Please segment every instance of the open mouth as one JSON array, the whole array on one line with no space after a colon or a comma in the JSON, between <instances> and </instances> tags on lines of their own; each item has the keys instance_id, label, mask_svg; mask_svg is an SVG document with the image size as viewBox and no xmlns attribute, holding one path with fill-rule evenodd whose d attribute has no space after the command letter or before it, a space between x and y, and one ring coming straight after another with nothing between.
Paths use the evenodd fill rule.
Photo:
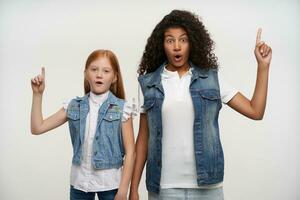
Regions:
<instances>
[{"instance_id":1,"label":"open mouth","mask_svg":"<svg viewBox=\"0 0 300 200\"><path fill-rule=\"evenodd\" d=\"M96 81L96 83L95 81L96 85L102 85L104 83L101 81Z\"/></svg>"},{"instance_id":2,"label":"open mouth","mask_svg":"<svg viewBox=\"0 0 300 200\"><path fill-rule=\"evenodd\" d=\"M181 55L175 55L174 57L175 61L180 61L182 57Z\"/></svg>"}]
</instances>

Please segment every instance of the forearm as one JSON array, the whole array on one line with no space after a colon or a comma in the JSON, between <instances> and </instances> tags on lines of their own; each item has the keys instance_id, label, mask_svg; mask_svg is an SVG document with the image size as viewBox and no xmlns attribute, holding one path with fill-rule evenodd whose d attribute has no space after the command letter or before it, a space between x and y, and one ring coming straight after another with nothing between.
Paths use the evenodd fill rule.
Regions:
<instances>
[{"instance_id":1,"label":"forearm","mask_svg":"<svg viewBox=\"0 0 300 200\"><path fill-rule=\"evenodd\" d=\"M138 188L142 174L147 158L147 143L143 142L144 141L138 140L141 138L138 138L136 145L136 157L134 169L131 185L130 189L132 193L133 192L138 191Z\"/></svg>"},{"instance_id":2,"label":"forearm","mask_svg":"<svg viewBox=\"0 0 300 200\"><path fill-rule=\"evenodd\" d=\"M128 190L130 181L132 176L134 164L135 158L135 152L134 150L130 150L132 151L126 153L125 157L124 162L122 173L121 184L120 182L119 191L117 191L127 195Z\"/></svg>"},{"instance_id":3,"label":"forearm","mask_svg":"<svg viewBox=\"0 0 300 200\"><path fill-rule=\"evenodd\" d=\"M268 83L269 69L269 65L267 66L263 66L259 65L257 69L257 76L256 83L254 91L252 98L250 102L256 119L262 119L263 117L266 105L267 94L268 88Z\"/></svg>"},{"instance_id":4,"label":"forearm","mask_svg":"<svg viewBox=\"0 0 300 200\"><path fill-rule=\"evenodd\" d=\"M42 109L42 94L37 93L33 93L32 101L31 118L31 130L32 134L40 134L40 127L41 127L43 122Z\"/></svg>"}]
</instances>

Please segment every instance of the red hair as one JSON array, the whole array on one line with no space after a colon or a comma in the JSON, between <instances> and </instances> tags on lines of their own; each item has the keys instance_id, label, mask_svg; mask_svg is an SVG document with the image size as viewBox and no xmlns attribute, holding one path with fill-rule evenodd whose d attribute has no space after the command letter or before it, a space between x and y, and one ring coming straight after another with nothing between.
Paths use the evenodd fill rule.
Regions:
<instances>
[{"instance_id":1,"label":"red hair","mask_svg":"<svg viewBox=\"0 0 300 200\"><path fill-rule=\"evenodd\" d=\"M113 94L119 98L124 99L125 99L125 93L119 64L116 56L112 51L108 50L96 50L90 54L87 59L85 67L85 71L89 67L92 62L101 57L106 57L110 62L114 72L117 78L117 79L118 80L111 84L110 90ZM84 77L84 93L86 94L90 92L90 86L88 81Z\"/></svg>"}]
</instances>

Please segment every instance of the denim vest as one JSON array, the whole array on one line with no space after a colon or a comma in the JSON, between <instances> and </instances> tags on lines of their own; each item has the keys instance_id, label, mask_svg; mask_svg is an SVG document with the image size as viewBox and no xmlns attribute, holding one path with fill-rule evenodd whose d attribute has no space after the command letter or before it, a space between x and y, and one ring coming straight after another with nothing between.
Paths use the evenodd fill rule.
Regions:
<instances>
[{"instance_id":1,"label":"denim vest","mask_svg":"<svg viewBox=\"0 0 300 200\"><path fill-rule=\"evenodd\" d=\"M224 157L219 135L219 129L218 120L219 112L222 106L220 94L217 70L216 69L204 70L197 67L190 63L192 70L192 76L189 89L192 99L195 115L193 128L194 136L194 149L196 164L197 182L199 186L214 184L222 182L224 174ZM146 110L147 114L149 137L148 142L148 152L146 170L146 185L148 191L158 193L160 188L161 169L162 161L162 136L163 132L162 127L162 106L164 98L164 92L161 81L161 74L164 68L165 63L154 72L140 76L138 79L144 96L144 103L143 108Z\"/></svg>"},{"instance_id":2,"label":"denim vest","mask_svg":"<svg viewBox=\"0 0 300 200\"><path fill-rule=\"evenodd\" d=\"M120 99L115 96L109 91L108 97L106 101L102 104L98 112L97 126L96 131L93 142L92 166L96 169L102 169L117 168L121 167L123 163L124 151L122 139L121 124L122 114L123 112L124 100ZM72 144L73 148L73 154L72 163L76 165L80 165L82 160L84 139L85 135L86 119L89 112L89 93L87 95L73 99L69 104L67 110L67 116Z\"/></svg>"}]
</instances>

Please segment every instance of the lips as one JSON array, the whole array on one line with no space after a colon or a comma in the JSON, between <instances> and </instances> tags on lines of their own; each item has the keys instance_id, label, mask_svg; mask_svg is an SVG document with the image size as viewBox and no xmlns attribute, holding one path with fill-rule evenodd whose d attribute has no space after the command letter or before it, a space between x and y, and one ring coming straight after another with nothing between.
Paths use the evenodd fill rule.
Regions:
<instances>
[{"instance_id":1,"label":"lips","mask_svg":"<svg viewBox=\"0 0 300 200\"><path fill-rule=\"evenodd\" d=\"M182 55L176 54L178 55L174 55L174 58L175 62L178 62L182 60Z\"/></svg>"},{"instance_id":2,"label":"lips","mask_svg":"<svg viewBox=\"0 0 300 200\"><path fill-rule=\"evenodd\" d=\"M104 83L100 81L99 81L94 82L98 85L100 85Z\"/></svg>"}]
</instances>

